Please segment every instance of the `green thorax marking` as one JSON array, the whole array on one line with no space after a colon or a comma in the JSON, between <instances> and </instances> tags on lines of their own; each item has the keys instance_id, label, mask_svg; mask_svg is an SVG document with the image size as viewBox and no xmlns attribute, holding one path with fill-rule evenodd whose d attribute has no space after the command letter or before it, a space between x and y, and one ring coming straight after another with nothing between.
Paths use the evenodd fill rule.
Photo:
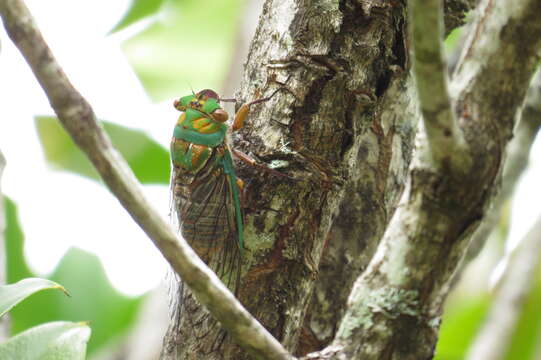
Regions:
<instances>
[{"instance_id":1,"label":"green thorax marking","mask_svg":"<svg viewBox=\"0 0 541 360\"><path fill-rule=\"evenodd\" d=\"M181 139L192 143L214 147L215 147L224 142L227 126L214 120L201 111L188 108L185 112L183 121L176 124L174 131L174 138ZM216 131L212 133L200 133L194 126L194 121L202 118L208 120L212 125Z\"/></svg>"}]
</instances>

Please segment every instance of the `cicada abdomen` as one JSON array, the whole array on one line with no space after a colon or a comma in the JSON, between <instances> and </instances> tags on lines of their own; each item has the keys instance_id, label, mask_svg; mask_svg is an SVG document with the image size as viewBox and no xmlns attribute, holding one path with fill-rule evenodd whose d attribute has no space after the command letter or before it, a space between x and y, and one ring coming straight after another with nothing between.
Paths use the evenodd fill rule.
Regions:
<instances>
[{"instance_id":1,"label":"cicada abdomen","mask_svg":"<svg viewBox=\"0 0 541 360\"><path fill-rule=\"evenodd\" d=\"M174 208L181 231L183 237L207 265L213 269L224 283L234 292L236 288L234 287L240 267L240 260L241 244L239 239L242 229L237 220L237 211L242 222L242 212L239 205L238 212L236 201L238 194L236 179L227 174L222 163L225 156L230 157L224 144L216 147L203 150L209 152L208 157L200 169L194 173L188 172L174 164L173 169L174 174L172 187ZM190 149L195 153L199 153L198 145L184 142L183 140L173 139L174 145Z\"/></svg>"}]
</instances>

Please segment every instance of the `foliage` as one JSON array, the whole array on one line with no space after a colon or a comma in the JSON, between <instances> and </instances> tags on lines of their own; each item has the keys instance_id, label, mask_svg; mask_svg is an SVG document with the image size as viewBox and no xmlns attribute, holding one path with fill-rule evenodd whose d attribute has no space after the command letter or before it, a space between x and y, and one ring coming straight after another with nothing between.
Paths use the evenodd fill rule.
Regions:
<instances>
[{"instance_id":1,"label":"foliage","mask_svg":"<svg viewBox=\"0 0 541 360\"><path fill-rule=\"evenodd\" d=\"M242 14L241 7L243 0L216 0L211 3L193 0L171 0L166 2L159 12L159 19L133 37L125 41L122 48L150 97L156 101L166 99L180 94L189 93L190 89L220 88L226 73L232 53L236 27ZM134 5L143 1L134 1Z\"/></svg>"},{"instance_id":2,"label":"foliage","mask_svg":"<svg viewBox=\"0 0 541 360\"><path fill-rule=\"evenodd\" d=\"M119 22L111 31L113 33L121 30L141 20L158 12L165 0L133 0L131 5L128 10L124 16Z\"/></svg>"},{"instance_id":3,"label":"foliage","mask_svg":"<svg viewBox=\"0 0 541 360\"><path fill-rule=\"evenodd\" d=\"M13 310L11 314L12 333L16 334L41 323L58 320L85 321L91 321L94 334L88 345L89 354L117 339L132 326L143 298L131 298L121 295L111 286L97 257L81 250L72 248L62 259L53 272L48 278L64 285L70 289L71 298L64 298L52 293L38 293ZM36 276L29 268L23 255L24 241L24 236L17 220L16 205L10 200L6 198L5 203L7 223L6 235L7 273L8 282L13 283L23 278Z\"/></svg>"},{"instance_id":4,"label":"foliage","mask_svg":"<svg viewBox=\"0 0 541 360\"><path fill-rule=\"evenodd\" d=\"M86 323L58 322L53 322L34 327L12 338L0 345L0 359L20 359L33 360L62 359L71 360L84 359L86 352L86 344L90 336L90 330ZM3 315L19 303L31 295L46 289L59 289L67 293L61 285L45 279L35 278L28 278L11 285L0 286L0 314Z\"/></svg>"},{"instance_id":5,"label":"foliage","mask_svg":"<svg viewBox=\"0 0 541 360\"><path fill-rule=\"evenodd\" d=\"M128 162L140 182L150 184L154 183L169 184L169 158L168 151L149 137L145 133L108 122L101 122L116 148ZM88 159L74 143L60 124L56 117L46 116L37 116L35 120L38 133L47 161L57 168L76 173L99 181L99 176Z\"/></svg>"}]
</instances>

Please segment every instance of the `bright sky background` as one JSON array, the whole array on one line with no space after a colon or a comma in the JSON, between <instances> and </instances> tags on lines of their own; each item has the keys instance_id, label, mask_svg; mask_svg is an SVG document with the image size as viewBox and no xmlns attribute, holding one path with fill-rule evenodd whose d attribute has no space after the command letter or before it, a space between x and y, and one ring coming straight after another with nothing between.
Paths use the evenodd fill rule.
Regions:
<instances>
[{"instance_id":1,"label":"bright sky background","mask_svg":"<svg viewBox=\"0 0 541 360\"><path fill-rule=\"evenodd\" d=\"M37 271L45 274L53 270L59 260L70 246L76 246L99 255L110 279L119 290L129 294L139 294L157 285L166 272L166 266L160 255L143 233L105 188L96 182L63 172L55 171L47 167L32 119L36 115L53 115L52 111L44 94L23 59L7 37L2 27L0 34L2 45L0 56L0 148L8 162L2 181L4 192L16 202L26 239L26 252L31 265ZM121 18L129 5L129 0L105 1L58 0L54 1L26 0L27 4L55 55L74 85L90 102L99 118L147 131L154 139L167 146L177 114L171 106L172 101L156 104L152 104L120 49L120 43L133 29L111 36L106 35ZM541 185L541 146L538 141L533 150L532 165L523 179L514 201L511 242L516 243L540 214ZM166 216L168 211L168 189L164 186L146 187L145 191L157 208Z\"/></svg>"}]
</instances>

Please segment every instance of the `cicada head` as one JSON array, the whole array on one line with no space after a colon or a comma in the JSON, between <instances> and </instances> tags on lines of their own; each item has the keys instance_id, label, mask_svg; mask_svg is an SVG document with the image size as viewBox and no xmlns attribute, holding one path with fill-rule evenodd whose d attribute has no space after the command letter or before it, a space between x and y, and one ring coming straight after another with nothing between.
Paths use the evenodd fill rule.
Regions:
<instances>
[{"instance_id":1,"label":"cicada head","mask_svg":"<svg viewBox=\"0 0 541 360\"><path fill-rule=\"evenodd\" d=\"M194 94L182 97L174 102L174 107L180 111L185 111L188 109L193 109L205 114L219 122L225 122L228 118L227 112L223 110L219 104L220 99L218 95L214 90L206 89Z\"/></svg>"}]
</instances>

